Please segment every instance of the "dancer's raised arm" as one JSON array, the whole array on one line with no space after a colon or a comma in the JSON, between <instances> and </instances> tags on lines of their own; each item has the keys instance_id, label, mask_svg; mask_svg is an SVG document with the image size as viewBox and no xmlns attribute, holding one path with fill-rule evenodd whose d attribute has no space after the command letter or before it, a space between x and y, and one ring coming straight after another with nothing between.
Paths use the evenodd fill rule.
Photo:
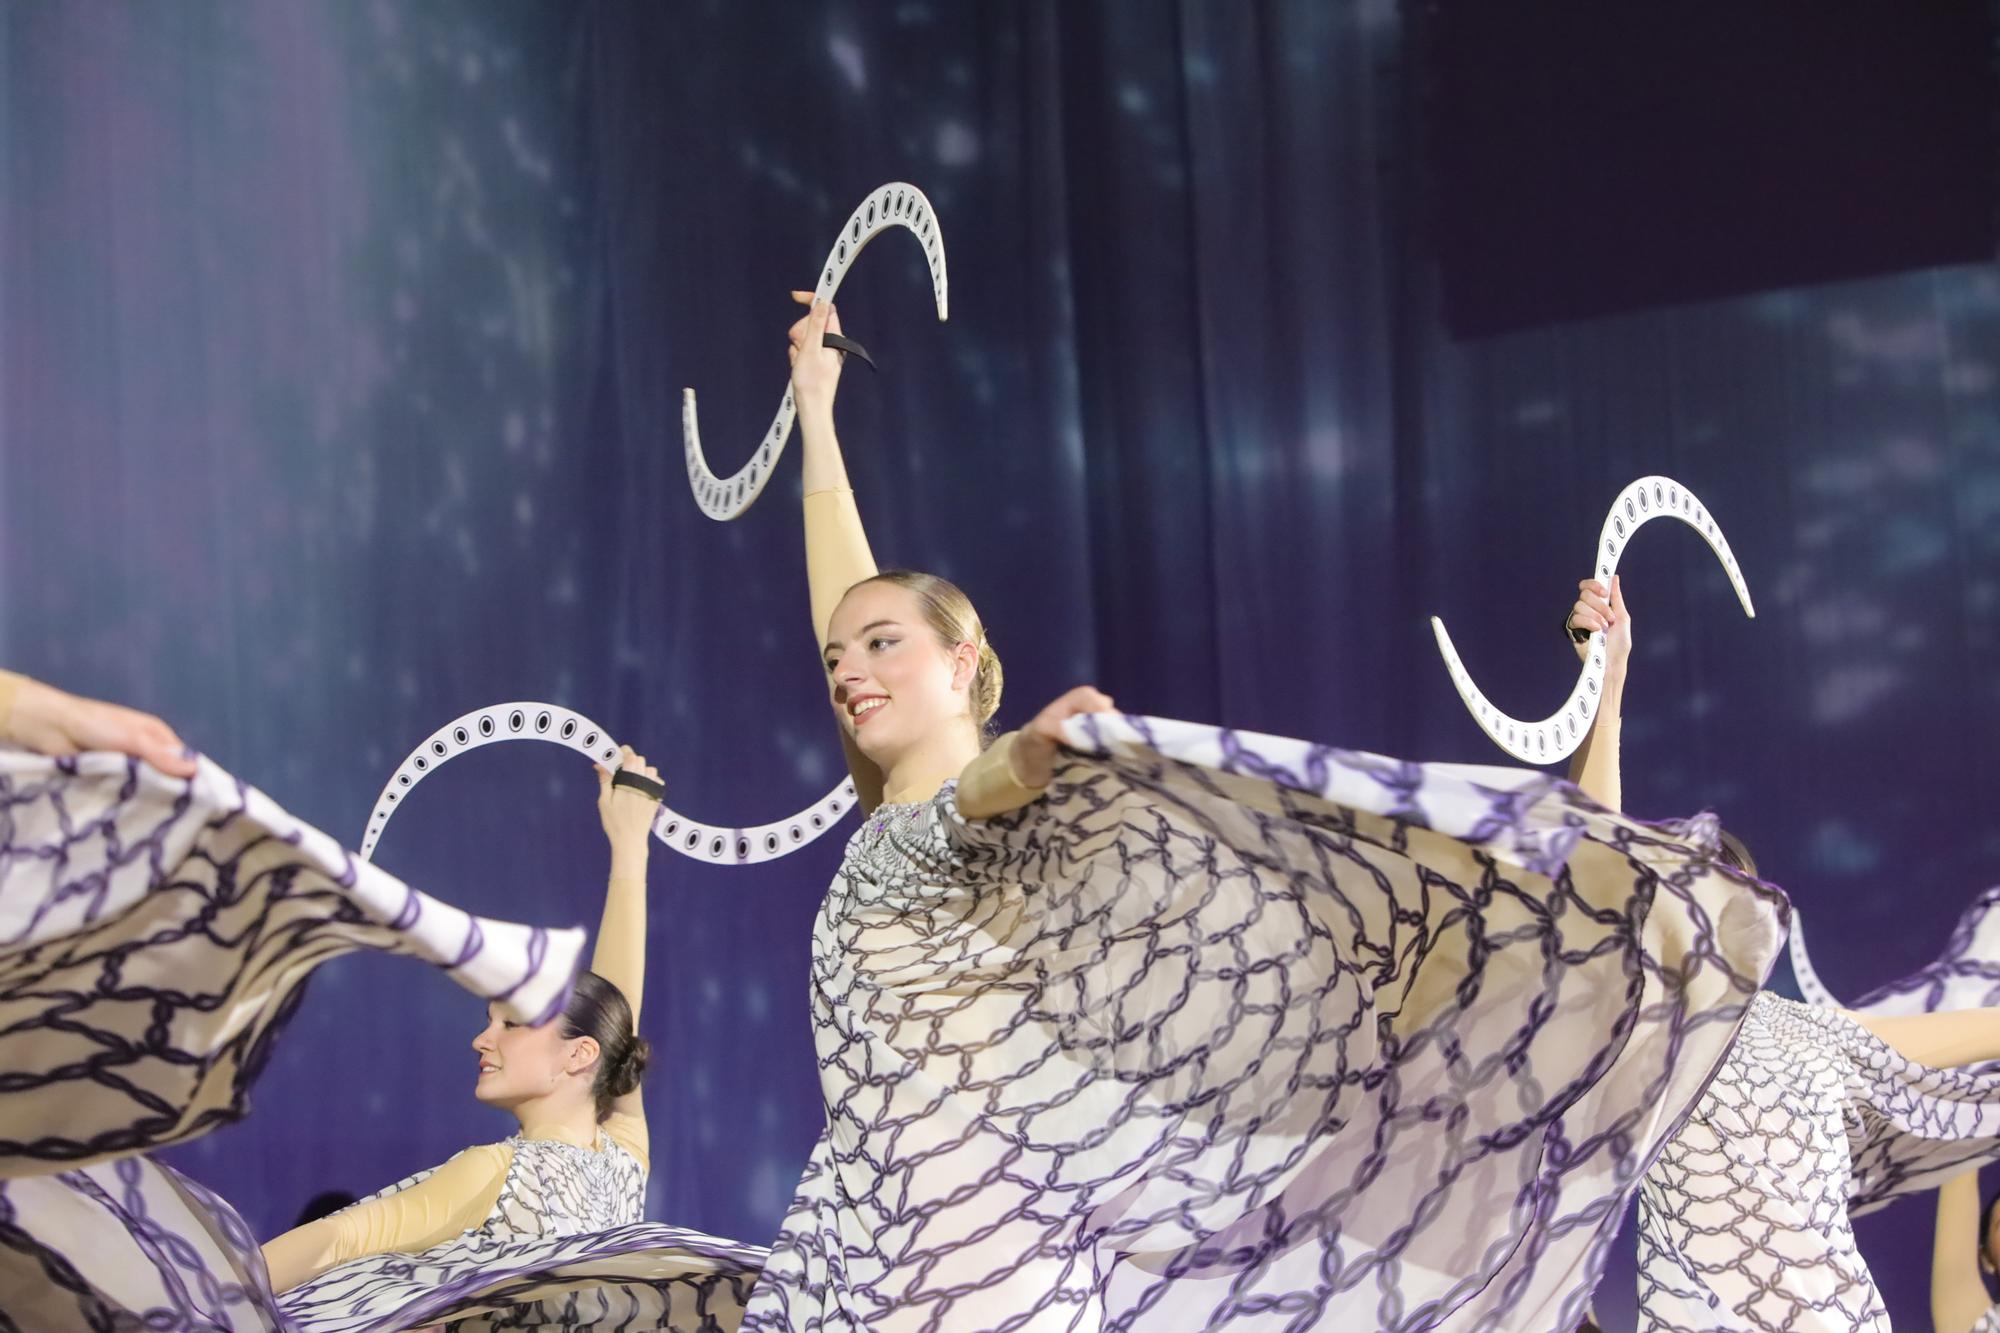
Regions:
<instances>
[{"instance_id":1,"label":"dancer's raised arm","mask_svg":"<svg viewBox=\"0 0 2000 1333\"><path fill-rule=\"evenodd\" d=\"M794 403L803 446L805 543L810 600L816 647L825 648L834 609L851 586L878 573L857 508L835 430L833 412L843 354L824 347L824 334L840 330L837 312L830 304L815 302L810 292L793 292L794 299L811 308L789 331ZM884 782L881 770L857 749L851 736L842 731L843 746L863 810L872 810L882 802Z\"/></svg>"},{"instance_id":2,"label":"dancer's raised arm","mask_svg":"<svg viewBox=\"0 0 2000 1333\"><path fill-rule=\"evenodd\" d=\"M1599 701L1586 738L1572 759L1568 778L1599 804L1614 811L1622 810L1622 786L1620 768L1620 737L1622 698L1631 647L1631 623L1618 577L1614 575L1608 587L1597 579L1583 579L1566 625L1576 631L1605 633L1606 669ZM1576 644L1580 658L1589 652L1587 640Z\"/></svg>"},{"instance_id":3,"label":"dancer's raised arm","mask_svg":"<svg viewBox=\"0 0 2000 1333\"><path fill-rule=\"evenodd\" d=\"M630 1030L636 1034L643 997L647 932L647 878L652 824L659 807L659 797L616 783L612 775L599 768L599 813L610 847L610 872L590 970L613 985L629 1004ZM644 1165L649 1161L649 1134L644 1115L642 1084L635 1078L627 1091L615 1097L603 1122L605 1130ZM627 745L621 753L621 772L659 783L659 773Z\"/></svg>"}]
</instances>

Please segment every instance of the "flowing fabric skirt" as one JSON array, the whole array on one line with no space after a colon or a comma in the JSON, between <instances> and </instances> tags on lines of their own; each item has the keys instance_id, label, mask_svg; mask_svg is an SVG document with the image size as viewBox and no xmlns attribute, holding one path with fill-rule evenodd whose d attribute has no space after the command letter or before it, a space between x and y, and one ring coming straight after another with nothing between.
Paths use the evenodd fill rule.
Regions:
<instances>
[{"instance_id":1,"label":"flowing fabric skirt","mask_svg":"<svg viewBox=\"0 0 2000 1333\"><path fill-rule=\"evenodd\" d=\"M1653 1332L1768 1330L1825 1333L1888 1329L1888 1314L1854 1238L1850 1220L2000 1156L2000 1068L1933 1069L1907 1060L1839 1010L1814 973L1801 936L1791 943L1795 970L1815 1006L1759 995L1741 1038L1691 1120L1649 1174L1641 1195L1640 1300L1642 1328ZM1862 998L1855 1010L1880 1016L1983 1007L2000 997L2000 893L1989 890L1963 915L1939 960Z\"/></svg>"},{"instance_id":2,"label":"flowing fabric skirt","mask_svg":"<svg viewBox=\"0 0 2000 1333\"><path fill-rule=\"evenodd\" d=\"M855 836L815 928L812 1003L828 1120L743 1324L758 1330L1569 1330L1581 1316L1630 1193L1719 1064L1783 937L1784 897L1718 862L1712 821L1652 827L1604 812L1567 784L1528 770L1420 764L1193 724L1103 714L1070 724L1076 753L1041 800L993 821L962 820L949 788L930 804L882 807Z\"/></svg>"},{"instance_id":3,"label":"flowing fabric skirt","mask_svg":"<svg viewBox=\"0 0 2000 1333\"><path fill-rule=\"evenodd\" d=\"M193 781L172 780L116 755L57 761L0 752L0 1327L43 1333L140 1327L163 1330L391 1329L462 1319L466 1328L657 1328L724 1333L733 1328L762 1252L675 1228L645 1223L500 1247L390 1256L337 1270L280 1302L273 1298L255 1238L228 1203L144 1153L193 1138L243 1115L248 1092L313 969L358 948L410 956L443 968L469 991L533 1023L559 1011L578 963L584 936L475 917L409 888L206 761Z\"/></svg>"},{"instance_id":4,"label":"flowing fabric skirt","mask_svg":"<svg viewBox=\"0 0 2000 1333\"><path fill-rule=\"evenodd\" d=\"M456 1329L665 1330L669 1333L733 1333L759 1269L763 1252L676 1227L641 1222L594 1232L498 1245L458 1241L421 1254L375 1256L343 1266L282 1297L273 1297L257 1242L231 1205L161 1162L136 1156L75 1171L7 1182L0 1198L0 1316L24 1333L95 1333L120 1327L215 1333L377 1333L441 1325Z\"/></svg>"}]
</instances>

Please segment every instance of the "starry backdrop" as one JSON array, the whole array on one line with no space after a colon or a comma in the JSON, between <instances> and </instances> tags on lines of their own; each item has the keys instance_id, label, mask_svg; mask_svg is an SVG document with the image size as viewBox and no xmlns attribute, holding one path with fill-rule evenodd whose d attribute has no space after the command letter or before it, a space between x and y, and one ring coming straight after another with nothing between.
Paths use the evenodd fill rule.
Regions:
<instances>
[{"instance_id":1,"label":"starry backdrop","mask_svg":"<svg viewBox=\"0 0 2000 1333\"><path fill-rule=\"evenodd\" d=\"M1498 761L1450 689L1424 618L1440 612L1489 695L1522 716L1554 708L1575 667L1556 630L1611 496L1642 472L1677 476L1724 522L1761 612L1746 622L1707 550L1676 524L1653 527L1623 565L1638 632L1625 729L1627 806L1648 815L1718 809L1810 917L1822 976L1850 996L1928 960L1971 895L2000 878L2000 273L1990 261L1922 268L1458 339L1446 326L1416 198L1410 15L1388 1L1141 5L385 3L79 3L0 7L0 662L73 688L160 711L205 752L317 825L354 840L392 767L433 727L480 704L535 697L582 710L659 763L679 809L717 824L757 824L810 803L841 776L808 628L794 461L741 522L713 524L691 502L680 459L680 390L697 387L710 461L727 471L746 458L783 390L789 301L868 189L902 178L934 200L951 259L951 321L934 320L918 248L892 232L857 264L839 304L883 370L846 376L841 433L878 557L947 574L972 592L1007 667L1007 726L1074 682L1095 681L1129 707L1424 758ZM772 1233L821 1120L805 999L808 930L843 837L764 867L732 870L655 852L645 1029L654 1044L652 1216L762 1244ZM479 1008L441 976L396 960L349 959L319 974L241 1121L172 1155L269 1235L320 1189L368 1191L509 1127L471 1098ZM472 911L551 923L594 923L607 864L586 766L553 746L477 750L427 780L377 851L387 869ZM1861 1225L1896 1317L1923 1323L1930 1219L1921 1200ZM1629 1270L1599 1297L1611 1328L1631 1326Z\"/></svg>"}]
</instances>

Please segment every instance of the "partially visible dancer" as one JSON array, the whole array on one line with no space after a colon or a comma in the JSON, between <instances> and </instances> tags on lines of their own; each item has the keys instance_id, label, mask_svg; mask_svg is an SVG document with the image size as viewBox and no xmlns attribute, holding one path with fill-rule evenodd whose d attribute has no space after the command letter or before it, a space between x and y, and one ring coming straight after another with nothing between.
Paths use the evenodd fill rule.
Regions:
<instances>
[{"instance_id":1,"label":"partially visible dancer","mask_svg":"<svg viewBox=\"0 0 2000 1333\"><path fill-rule=\"evenodd\" d=\"M827 696L865 811L815 923L809 988L826 1121L744 1320L745 1329L949 1333L965 1330L1489 1330L1573 1327L1642 1161L1696 1095L1780 941L1781 894L1714 867L1676 831L1618 820L1548 775L1520 769L1415 764L1293 740L1111 712L1109 698L1087 685L1063 694L1018 731L987 740L1002 690L1000 659L971 601L944 578L876 567L834 435L834 313L821 305L792 329L793 389L803 441L808 588Z\"/></svg>"},{"instance_id":2,"label":"partially visible dancer","mask_svg":"<svg viewBox=\"0 0 2000 1333\"><path fill-rule=\"evenodd\" d=\"M343 1211L285 1233L263 1246L273 1288L290 1323L301 1331L396 1327L487 1314L549 1330L628 1326L703 1331L733 1329L762 1259L761 1252L677 1228L642 1223L650 1143L641 1087L650 1049L637 1030L645 977L647 871L653 819L663 794L658 772L627 746L616 777L599 769L599 817L610 846L610 874L590 969L579 976L561 1015L539 1024L521 1024L490 1005L486 1025L472 1040L478 1071L474 1096L515 1116L520 1131L502 1142L472 1147Z\"/></svg>"},{"instance_id":3,"label":"partially visible dancer","mask_svg":"<svg viewBox=\"0 0 2000 1333\"><path fill-rule=\"evenodd\" d=\"M146 1154L237 1119L306 978L321 963L360 948L421 958L499 1009L488 1020L511 1032L537 1029L563 1013L584 935L474 917L410 889L205 760L194 760L159 720L9 676L0 736L58 757L0 749L0 1063L9 1074L0 1091L0 1325L51 1333L130 1327L265 1331L319 1327L279 1307L251 1232L227 1202ZM687 1234L629 1224L582 1257L563 1241L426 1292L427 1308L500 1310L487 1323L566 1327L542 1305L552 1296L583 1312L602 1307L678 1330L728 1328L755 1274L758 1252ZM407 1328L403 1310L369 1312L361 1298L338 1328ZM516 1208L532 1173L514 1169L495 1207ZM586 1216L607 1202L594 1196L557 1205ZM491 1041L506 1066L522 1038ZM146 1041L106 1039L124 1033L149 1033ZM613 952L639 941L600 941Z\"/></svg>"},{"instance_id":4,"label":"partially visible dancer","mask_svg":"<svg viewBox=\"0 0 2000 1333\"><path fill-rule=\"evenodd\" d=\"M2000 1009L1867 1019L1759 992L1707 1091L1647 1171L1640 1192L1639 1318L1644 1333L1830 1333L1889 1329L1887 1312L1853 1236L1851 1217L1925 1189L1965 1164L2000 1156L2000 1075L1952 1068L2000 1058ZM1607 681L1598 715L1571 772L1586 794L1614 809L1623 801L1618 746L1633 624L1620 581L1583 580L1567 624L1573 636L1605 632ZM1756 865L1740 842L1716 828L1709 843L1717 859L1754 876Z\"/></svg>"},{"instance_id":5,"label":"partially visible dancer","mask_svg":"<svg viewBox=\"0 0 2000 1333\"><path fill-rule=\"evenodd\" d=\"M1931 1304L1934 1333L2000 1333L2000 1305L1995 1304L1990 1278L2000 1274L2000 1194L1991 1199L1981 1213L1978 1172L1970 1170L1946 1182L1939 1190L1931 1288Z\"/></svg>"}]
</instances>

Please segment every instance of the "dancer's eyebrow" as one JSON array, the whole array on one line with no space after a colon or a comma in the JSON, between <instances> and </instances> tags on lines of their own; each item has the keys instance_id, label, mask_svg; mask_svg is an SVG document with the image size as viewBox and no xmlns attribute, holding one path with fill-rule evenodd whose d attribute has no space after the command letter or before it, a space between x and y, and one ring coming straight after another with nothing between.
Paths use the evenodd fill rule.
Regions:
<instances>
[{"instance_id":1,"label":"dancer's eyebrow","mask_svg":"<svg viewBox=\"0 0 2000 1333\"><path fill-rule=\"evenodd\" d=\"M860 632L863 636L875 629L885 627L900 627L899 623L892 620L878 620L863 627ZM829 641L823 650L823 654L837 651L845 646L843 641Z\"/></svg>"}]
</instances>

